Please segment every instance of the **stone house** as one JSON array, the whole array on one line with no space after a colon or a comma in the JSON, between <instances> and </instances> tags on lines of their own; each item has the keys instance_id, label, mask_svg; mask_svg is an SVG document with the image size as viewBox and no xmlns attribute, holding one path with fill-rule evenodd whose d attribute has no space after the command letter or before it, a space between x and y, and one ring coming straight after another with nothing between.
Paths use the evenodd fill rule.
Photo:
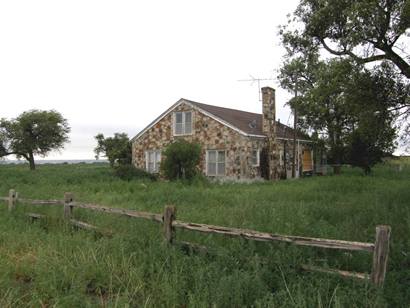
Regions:
<instances>
[{"instance_id":1,"label":"stone house","mask_svg":"<svg viewBox=\"0 0 410 308\"><path fill-rule=\"evenodd\" d=\"M158 117L132 139L132 159L135 166L154 173L159 172L159 167L163 157L162 152L169 144L178 139L182 138L190 142L200 143L202 150L201 159L199 168L206 176L218 178L222 177L233 179L250 179L263 178L267 179L290 178L292 173L293 151L293 129L285 125L275 121L275 90L266 86L262 91L262 114L258 114L199 103L185 99L181 99ZM314 171L313 150L313 143L308 136L297 132L296 163L296 176Z\"/></svg>"}]
</instances>

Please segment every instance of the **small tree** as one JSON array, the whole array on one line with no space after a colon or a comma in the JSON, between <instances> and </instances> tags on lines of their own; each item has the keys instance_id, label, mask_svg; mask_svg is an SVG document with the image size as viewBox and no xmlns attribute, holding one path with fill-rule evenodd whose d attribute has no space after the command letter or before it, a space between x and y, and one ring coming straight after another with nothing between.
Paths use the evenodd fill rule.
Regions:
<instances>
[{"instance_id":1,"label":"small tree","mask_svg":"<svg viewBox=\"0 0 410 308\"><path fill-rule=\"evenodd\" d=\"M349 155L349 159L352 166L362 168L366 175L370 174L372 166L381 161L383 153L380 149L369 142L369 138L365 135L358 132L354 132L351 137L352 139L350 144Z\"/></svg>"},{"instance_id":2,"label":"small tree","mask_svg":"<svg viewBox=\"0 0 410 308\"><path fill-rule=\"evenodd\" d=\"M70 131L67 120L59 113L53 110L49 111L33 110L22 113L17 119L10 120L0 119L0 157L11 155L16 155L17 158L25 158L29 163L31 171L35 169L34 155L38 155L45 157L50 151L62 149L64 144L69 141L68 134Z\"/></svg>"},{"instance_id":3,"label":"small tree","mask_svg":"<svg viewBox=\"0 0 410 308\"><path fill-rule=\"evenodd\" d=\"M362 168L366 175L370 174L372 166L382 161L383 157L391 155L394 151L395 145L396 130L391 124L391 117L387 114L377 113L375 114L368 114L367 117L362 115L357 128L351 133L347 147L348 160L352 166Z\"/></svg>"},{"instance_id":4,"label":"small tree","mask_svg":"<svg viewBox=\"0 0 410 308\"><path fill-rule=\"evenodd\" d=\"M191 143L184 140L177 140L177 141L169 145L164 152L165 158L161 164L161 169L164 173L165 177L171 180L180 179L191 179L199 172L197 167L200 161L201 148L199 144L195 143Z\"/></svg>"},{"instance_id":5,"label":"small tree","mask_svg":"<svg viewBox=\"0 0 410 308\"><path fill-rule=\"evenodd\" d=\"M132 156L131 143L126 133L115 133L113 137L109 137L105 138L103 134L99 134L95 136L98 144L94 150L96 154L96 159L98 159L102 153L108 160L112 168L116 163L122 165L126 165L131 164Z\"/></svg>"}]
</instances>

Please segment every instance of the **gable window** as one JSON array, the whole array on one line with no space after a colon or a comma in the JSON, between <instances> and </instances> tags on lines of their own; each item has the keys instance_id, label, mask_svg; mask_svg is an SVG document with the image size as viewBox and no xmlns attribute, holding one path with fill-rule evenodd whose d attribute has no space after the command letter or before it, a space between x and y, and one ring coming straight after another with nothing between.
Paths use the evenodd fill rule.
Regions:
<instances>
[{"instance_id":1,"label":"gable window","mask_svg":"<svg viewBox=\"0 0 410 308\"><path fill-rule=\"evenodd\" d=\"M224 176L225 174L225 160L226 152L222 150L208 150L207 153L207 175L210 176Z\"/></svg>"},{"instance_id":2,"label":"gable window","mask_svg":"<svg viewBox=\"0 0 410 308\"><path fill-rule=\"evenodd\" d=\"M252 150L251 162L253 167L258 167L260 164L260 151L256 149Z\"/></svg>"},{"instance_id":3,"label":"gable window","mask_svg":"<svg viewBox=\"0 0 410 308\"><path fill-rule=\"evenodd\" d=\"M145 152L146 160L146 171L150 172L151 173L158 173L161 161L161 151L157 150L151 150Z\"/></svg>"},{"instance_id":4,"label":"gable window","mask_svg":"<svg viewBox=\"0 0 410 308\"><path fill-rule=\"evenodd\" d=\"M175 112L174 115L174 135L188 135L192 133L192 112L188 111L190 112Z\"/></svg>"}]
</instances>

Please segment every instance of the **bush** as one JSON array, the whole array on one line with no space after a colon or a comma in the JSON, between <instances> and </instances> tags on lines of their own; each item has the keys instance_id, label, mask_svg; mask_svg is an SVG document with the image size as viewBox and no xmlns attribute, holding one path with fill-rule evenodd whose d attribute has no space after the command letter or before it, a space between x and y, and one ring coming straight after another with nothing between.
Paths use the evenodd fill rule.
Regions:
<instances>
[{"instance_id":1,"label":"bush","mask_svg":"<svg viewBox=\"0 0 410 308\"><path fill-rule=\"evenodd\" d=\"M156 176L141 169L137 168L133 165L129 164L125 165L119 165L114 168L114 173L115 175L123 180L129 181L135 179L148 179L153 181L158 180Z\"/></svg>"},{"instance_id":2,"label":"bush","mask_svg":"<svg viewBox=\"0 0 410 308\"><path fill-rule=\"evenodd\" d=\"M191 143L184 140L178 140L171 144L166 148L164 152L165 158L161 164L161 169L165 177L171 180L182 179L186 179L190 180L194 178L199 172L198 167L197 167L200 161L201 149L200 145L196 143Z\"/></svg>"}]
</instances>

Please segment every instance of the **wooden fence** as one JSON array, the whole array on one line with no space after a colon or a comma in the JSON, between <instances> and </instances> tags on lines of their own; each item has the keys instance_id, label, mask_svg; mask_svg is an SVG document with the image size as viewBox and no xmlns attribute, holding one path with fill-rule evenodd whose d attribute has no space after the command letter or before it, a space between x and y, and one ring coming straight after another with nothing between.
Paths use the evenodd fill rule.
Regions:
<instances>
[{"instance_id":1,"label":"wooden fence","mask_svg":"<svg viewBox=\"0 0 410 308\"><path fill-rule=\"evenodd\" d=\"M211 233L243 238L250 240L269 242L284 242L296 245L316 247L328 249L335 249L353 251L365 251L373 254L373 261L371 274L352 272L334 269L327 269L314 266L302 265L302 269L309 271L314 271L340 275L346 277L351 277L370 281L377 286L381 287L385 279L387 267L389 248L389 242L391 230L390 226L384 225L376 226L375 243L369 243L329 239L284 235L274 234L250 230L204 224L184 222L176 219L176 210L175 206L166 206L163 214L158 214L133 210L107 207L98 205L79 202L74 201L74 197L72 193L64 193L64 200L40 200L20 198L15 190L9 190L9 197L0 197L0 200L8 201L8 210L11 211L15 209L17 202L34 206L44 205L57 206L63 206L63 216L66 221L79 228L91 230L99 230L96 226L73 219L73 212L74 208L80 208L120 215L135 218L140 218L163 224L163 230L165 241L171 244L175 241L176 234L175 229L178 228L205 233ZM44 215L33 213L26 214L33 220L44 218ZM189 245L194 248L206 249L206 247L184 242L184 245Z\"/></svg>"}]
</instances>

